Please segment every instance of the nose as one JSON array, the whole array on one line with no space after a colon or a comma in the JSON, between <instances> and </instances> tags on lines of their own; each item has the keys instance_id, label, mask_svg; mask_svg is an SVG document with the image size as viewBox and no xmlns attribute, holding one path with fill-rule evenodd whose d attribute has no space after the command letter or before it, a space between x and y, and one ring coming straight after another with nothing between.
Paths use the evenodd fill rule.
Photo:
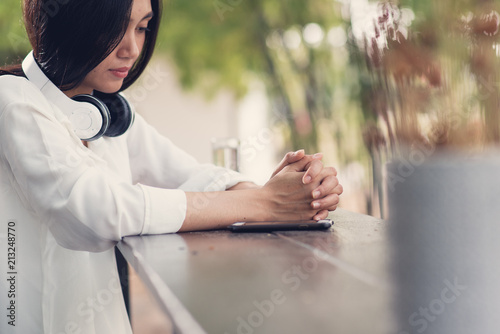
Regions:
<instances>
[{"instance_id":1,"label":"nose","mask_svg":"<svg viewBox=\"0 0 500 334\"><path fill-rule=\"evenodd\" d=\"M140 53L140 49L133 29L132 31L128 30L125 34L122 40L117 48L117 53L119 58L137 59Z\"/></svg>"}]
</instances>

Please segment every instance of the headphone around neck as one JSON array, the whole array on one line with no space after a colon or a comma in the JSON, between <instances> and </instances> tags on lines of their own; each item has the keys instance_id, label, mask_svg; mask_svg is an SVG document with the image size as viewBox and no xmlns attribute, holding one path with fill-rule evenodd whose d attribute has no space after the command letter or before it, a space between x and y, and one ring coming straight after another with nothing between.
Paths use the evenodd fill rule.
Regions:
<instances>
[{"instance_id":1,"label":"headphone around neck","mask_svg":"<svg viewBox=\"0 0 500 334\"><path fill-rule=\"evenodd\" d=\"M95 140L103 136L112 137L116 137L122 135L130 128L134 121L135 115L129 104L123 96L119 94L105 94L97 91L92 95L84 94L75 96L71 98L67 96L56 86L52 83L44 73L34 58L33 51L31 51L22 63L22 67L25 74L29 81L36 85L44 95L48 99L57 105L65 114L69 119L75 133L81 140L90 141Z\"/></svg>"}]
</instances>

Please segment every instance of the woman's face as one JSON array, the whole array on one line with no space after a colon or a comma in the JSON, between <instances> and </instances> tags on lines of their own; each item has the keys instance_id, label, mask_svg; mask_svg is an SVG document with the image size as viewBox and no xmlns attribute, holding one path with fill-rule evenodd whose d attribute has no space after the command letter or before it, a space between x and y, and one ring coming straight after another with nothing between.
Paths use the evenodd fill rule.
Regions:
<instances>
[{"instance_id":1,"label":"woman's face","mask_svg":"<svg viewBox=\"0 0 500 334\"><path fill-rule=\"evenodd\" d=\"M87 75L81 85L74 89L65 92L69 97L79 94L91 94L95 90L106 93L115 93L120 89L131 68L134 64L141 53L145 40L148 24L153 15L151 4L150 0L133 0L133 5L129 24L125 34L122 40L112 53Z\"/></svg>"}]
</instances>

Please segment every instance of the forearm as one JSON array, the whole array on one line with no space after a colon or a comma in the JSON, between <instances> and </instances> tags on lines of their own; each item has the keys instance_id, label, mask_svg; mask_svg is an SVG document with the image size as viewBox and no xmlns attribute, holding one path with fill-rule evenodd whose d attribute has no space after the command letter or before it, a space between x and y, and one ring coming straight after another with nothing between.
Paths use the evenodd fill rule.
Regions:
<instances>
[{"instance_id":1,"label":"forearm","mask_svg":"<svg viewBox=\"0 0 500 334\"><path fill-rule=\"evenodd\" d=\"M266 203L263 189L255 188L253 189L243 189L236 191L208 192L186 192L187 206L186 217L182 226L180 232L200 230L217 229L223 228L237 221L246 221L264 220L269 219L266 208Z\"/></svg>"},{"instance_id":2,"label":"forearm","mask_svg":"<svg viewBox=\"0 0 500 334\"><path fill-rule=\"evenodd\" d=\"M319 165L311 157L285 167L269 180L262 188L250 182L241 182L227 190L233 191L209 192L186 192L187 206L185 219L180 231L191 231L223 228L237 221L295 220L308 219L324 219L328 214L328 210L334 210L338 202L338 195L343 191L335 176L336 170L328 168L322 168L317 172L310 172ZM307 175L312 176L307 181Z\"/></svg>"},{"instance_id":3,"label":"forearm","mask_svg":"<svg viewBox=\"0 0 500 334\"><path fill-rule=\"evenodd\" d=\"M241 182L228 189L226 190L238 190L253 189L257 189L262 187L252 182Z\"/></svg>"}]
</instances>

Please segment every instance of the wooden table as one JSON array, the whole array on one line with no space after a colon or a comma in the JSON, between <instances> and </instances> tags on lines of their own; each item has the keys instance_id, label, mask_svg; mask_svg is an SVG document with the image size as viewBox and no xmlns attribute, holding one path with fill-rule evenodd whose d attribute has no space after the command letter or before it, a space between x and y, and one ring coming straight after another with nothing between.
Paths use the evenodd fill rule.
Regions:
<instances>
[{"instance_id":1,"label":"wooden table","mask_svg":"<svg viewBox=\"0 0 500 334\"><path fill-rule=\"evenodd\" d=\"M340 209L329 215L336 222L330 231L307 231L268 233L233 233L226 231L195 232L153 236L127 237L119 244L119 248L158 301L163 310L174 321L177 333L208 333L233 334L274 333L278 334L369 333L374 334L396 332L391 305L393 293L390 281L389 261L385 222L368 216L353 213Z\"/></svg>"}]
</instances>

